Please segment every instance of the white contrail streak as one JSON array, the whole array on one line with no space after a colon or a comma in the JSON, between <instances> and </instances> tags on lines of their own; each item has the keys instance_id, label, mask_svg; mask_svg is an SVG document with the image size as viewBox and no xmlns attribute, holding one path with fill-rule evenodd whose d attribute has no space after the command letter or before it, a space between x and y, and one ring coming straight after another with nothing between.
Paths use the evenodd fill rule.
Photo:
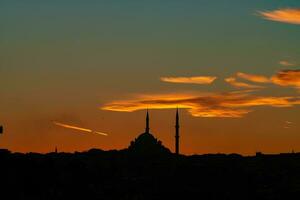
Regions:
<instances>
[{"instance_id":1,"label":"white contrail streak","mask_svg":"<svg viewBox=\"0 0 300 200\"><path fill-rule=\"evenodd\" d=\"M75 126L62 123L54 121L53 122L54 124L61 127L72 129L86 132L93 133L100 135L107 136L108 134L101 132L98 131L94 131L90 129L79 127Z\"/></svg>"}]
</instances>

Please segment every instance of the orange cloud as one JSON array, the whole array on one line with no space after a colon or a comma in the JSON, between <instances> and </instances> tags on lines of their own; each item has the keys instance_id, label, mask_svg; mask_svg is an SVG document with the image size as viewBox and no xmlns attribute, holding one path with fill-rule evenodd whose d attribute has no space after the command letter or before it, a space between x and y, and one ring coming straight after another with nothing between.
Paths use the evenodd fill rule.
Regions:
<instances>
[{"instance_id":1,"label":"orange cloud","mask_svg":"<svg viewBox=\"0 0 300 200\"><path fill-rule=\"evenodd\" d=\"M300 24L300 9L298 8L295 9L291 8L287 8L285 9L281 9L270 11L260 11L258 12L263 18L274 21L286 23L293 24Z\"/></svg>"},{"instance_id":2,"label":"orange cloud","mask_svg":"<svg viewBox=\"0 0 300 200\"><path fill-rule=\"evenodd\" d=\"M289 86L293 87L300 88L300 70L283 70L278 72L270 78L263 76L259 75L249 74L238 72L236 75L237 77L242 78L249 81L259 83L272 83L276 85L283 86ZM236 87L253 88L259 88L262 86L257 86L241 82L237 82L235 77L231 77L226 79L225 80L225 81Z\"/></svg>"},{"instance_id":3,"label":"orange cloud","mask_svg":"<svg viewBox=\"0 0 300 200\"><path fill-rule=\"evenodd\" d=\"M300 70L284 70L277 73L278 74L273 75L271 79L273 83L282 86L292 86L298 88L300 88Z\"/></svg>"},{"instance_id":4,"label":"orange cloud","mask_svg":"<svg viewBox=\"0 0 300 200\"><path fill-rule=\"evenodd\" d=\"M235 118L242 117L252 111L250 107L261 106L284 107L289 107L300 104L300 97L293 97L289 96L285 97L256 96L246 92L231 92L227 93L219 93L197 94L177 94L161 95L139 96L134 99L129 100L117 101L106 104L101 109L105 110L127 112L146 109L172 109L178 107L187 109L192 116L199 117L231 117Z\"/></svg>"},{"instance_id":5,"label":"orange cloud","mask_svg":"<svg viewBox=\"0 0 300 200\"><path fill-rule=\"evenodd\" d=\"M165 82L174 83L180 83L197 84L210 84L218 77L212 76L195 76L191 77L161 77L161 81Z\"/></svg>"},{"instance_id":6,"label":"orange cloud","mask_svg":"<svg viewBox=\"0 0 300 200\"><path fill-rule=\"evenodd\" d=\"M192 105L188 105L184 100L196 97L196 95L190 94L154 94L150 95L137 95L137 96L133 98L137 100L130 100L114 101L107 104L100 108L103 110L117 111L124 112L131 112L139 110L142 110L146 108L153 109L171 109L175 107L186 108L191 108L194 106ZM182 99L183 103L179 103Z\"/></svg>"},{"instance_id":7,"label":"orange cloud","mask_svg":"<svg viewBox=\"0 0 300 200\"><path fill-rule=\"evenodd\" d=\"M242 82L238 82L235 77L228 77L230 78L226 78L225 81L226 82L235 87L240 88L256 89L264 88L261 86L255 85Z\"/></svg>"},{"instance_id":8,"label":"orange cloud","mask_svg":"<svg viewBox=\"0 0 300 200\"><path fill-rule=\"evenodd\" d=\"M237 75L237 77L253 82L260 83L266 83L270 82L270 79L267 77L260 75L248 74L240 72L239 72L235 75Z\"/></svg>"},{"instance_id":9,"label":"orange cloud","mask_svg":"<svg viewBox=\"0 0 300 200\"><path fill-rule=\"evenodd\" d=\"M300 97L289 97L291 96L285 97L276 97L252 96L247 96L247 98L237 99L235 100L222 103L223 106L228 107L244 107L263 106L282 107L290 107L294 105L300 104Z\"/></svg>"}]
</instances>

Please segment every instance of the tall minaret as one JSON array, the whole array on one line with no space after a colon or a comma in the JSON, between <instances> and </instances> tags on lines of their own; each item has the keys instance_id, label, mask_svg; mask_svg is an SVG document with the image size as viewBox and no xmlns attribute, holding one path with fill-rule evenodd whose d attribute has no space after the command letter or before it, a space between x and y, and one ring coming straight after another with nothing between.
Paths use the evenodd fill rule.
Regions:
<instances>
[{"instance_id":1,"label":"tall minaret","mask_svg":"<svg viewBox=\"0 0 300 200\"><path fill-rule=\"evenodd\" d=\"M175 151L176 155L179 155L179 112L177 107L176 114L176 118L175 133Z\"/></svg>"},{"instance_id":2,"label":"tall minaret","mask_svg":"<svg viewBox=\"0 0 300 200\"><path fill-rule=\"evenodd\" d=\"M149 120L149 113L147 108L146 120L146 124L145 133L150 133Z\"/></svg>"}]
</instances>

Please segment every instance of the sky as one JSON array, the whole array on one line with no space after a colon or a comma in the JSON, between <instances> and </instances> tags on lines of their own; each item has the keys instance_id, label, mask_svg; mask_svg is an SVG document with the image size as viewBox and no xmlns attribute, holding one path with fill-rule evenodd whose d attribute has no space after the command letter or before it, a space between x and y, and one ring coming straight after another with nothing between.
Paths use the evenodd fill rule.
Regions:
<instances>
[{"instance_id":1,"label":"sky","mask_svg":"<svg viewBox=\"0 0 300 200\"><path fill-rule=\"evenodd\" d=\"M300 21L300 2L296 0L221 0L181 1L177 0L155 1L71 1L29 1L2 0L0 6L0 124L4 126L4 134L0 135L0 148L6 148L16 152L53 152L56 146L59 151L72 152L98 148L106 150L126 148L132 140L144 131L146 108L150 113L150 128L153 135L161 140L165 146L174 151L175 119L176 106L180 111L181 154L236 153L250 155L256 152L272 153L300 151ZM81 130L73 129L80 126Z\"/></svg>"}]
</instances>

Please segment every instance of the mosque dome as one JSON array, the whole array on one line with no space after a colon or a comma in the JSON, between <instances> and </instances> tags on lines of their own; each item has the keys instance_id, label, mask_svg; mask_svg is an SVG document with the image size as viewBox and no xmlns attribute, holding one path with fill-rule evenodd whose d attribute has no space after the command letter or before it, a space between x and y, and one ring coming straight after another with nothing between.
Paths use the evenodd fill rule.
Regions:
<instances>
[{"instance_id":1,"label":"mosque dome","mask_svg":"<svg viewBox=\"0 0 300 200\"><path fill-rule=\"evenodd\" d=\"M134 153L144 155L153 155L162 154L171 153L169 149L163 146L161 141L157 140L150 132L149 123L149 114L147 110L146 123L146 127L145 132L139 135L135 140L131 142L129 148L128 146L128 150L132 153Z\"/></svg>"}]
</instances>

